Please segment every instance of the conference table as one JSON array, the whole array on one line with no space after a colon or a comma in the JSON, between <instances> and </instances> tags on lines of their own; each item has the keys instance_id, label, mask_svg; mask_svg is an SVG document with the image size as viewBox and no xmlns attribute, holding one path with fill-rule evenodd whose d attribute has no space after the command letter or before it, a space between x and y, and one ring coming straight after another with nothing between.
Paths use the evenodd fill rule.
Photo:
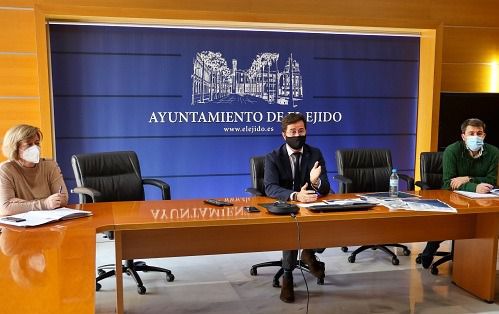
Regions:
<instances>
[{"instance_id":1,"label":"conference table","mask_svg":"<svg viewBox=\"0 0 499 314\"><path fill-rule=\"evenodd\" d=\"M2 226L0 237L0 265L4 270L0 276L2 291L1 303L6 312L39 313L93 313L95 304L95 233L114 230L116 260L266 251L302 248L350 246L383 243L405 243L447 239L455 239L452 279L455 284L479 298L488 302L494 301L497 251L497 242L499 231L499 199L470 199L449 191L440 190L414 192L424 198L440 200L457 209L457 213L392 210L377 205L372 210L349 212L314 213L304 208L294 217L287 215L272 215L262 208L260 213L246 213L242 206L259 206L259 204L273 202L270 198L258 197L220 198L235 204L227 207L218 207L205 204L202 199L160 201L116 202L74 205L75 208L92 211L94 216L49 225L42 227L26 229ZM116 313L123 313L127 304L123 296L123 275L117 270L116 283ZM325 199L355 197L348 194L329 195ZM300 231L300 243L296 240Z\"/></svg>"}]
</instances>

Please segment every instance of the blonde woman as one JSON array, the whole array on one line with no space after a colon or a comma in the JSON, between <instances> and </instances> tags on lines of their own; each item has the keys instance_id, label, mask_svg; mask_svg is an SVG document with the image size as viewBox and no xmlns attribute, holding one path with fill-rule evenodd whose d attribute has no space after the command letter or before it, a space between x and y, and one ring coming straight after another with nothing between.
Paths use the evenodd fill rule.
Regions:
<instances>
[{"instance_id":1,"label":"blonde woman","mask_svg":"<svg viewBox=\"0 0 499 314\"><path fill-rule=\"evenodd\" d=\"M68 193L59 167L55 161L40 158L40 143L43 139L43 135L39 128L28 125L16 125L8 130L3 138L2 149L4 155L8 160L0 163L0 216L10 215L35 210L50 210L66 205L68 200Z\"/></svg>"}]
</instances>

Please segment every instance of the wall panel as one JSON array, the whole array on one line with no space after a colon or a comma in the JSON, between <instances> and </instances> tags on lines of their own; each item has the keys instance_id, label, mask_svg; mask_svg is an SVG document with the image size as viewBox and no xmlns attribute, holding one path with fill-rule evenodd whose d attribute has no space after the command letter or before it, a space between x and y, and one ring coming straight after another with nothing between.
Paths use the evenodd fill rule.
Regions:
<instances>
[{"instance_id":1,"label":"wall panel","mask_svg":"<svg viewBox=\"0 0 499 314\"><path fill-rule=\"evenodd\" d=\"M486 63L494 61L499 61L499 28L471 27L452 27L448 26L444 28L444 32L443 63Z\"/></svg>"},{"instance_id":2,"label":"wall panel","mask_svg":"<svg viewBox=\"0 0 499 314\"><path fill-rule=\"evenodd\" d=\"M461 63L445 64L442 64L442 84L441 88L442 92L491 92L491 80L492 68L489 64L467 63Z\"/></svg>"},{"instance_id":3,"label":"wall panel","mask_svg":"<svg viewBox=\"0 0 499 314\"><path fill-rule=\"evenodd\" d=\"M35 0L1 0L0 2L0 6L3 7L10 8L8 7L17 8L33 8Z\"/></svg>"},{"instance_id":4,"label":"wall panel","mask_svg":"<svg viewBox=\"0 0 499 314\"><path fill-rule=\"evenodd\" d=\"M0 56L0 96L25 96L32 97L38 95L38 84L37 59L35 55L14 55L5 54Z\"/></svg>"},{"instance_id":5,"label":"wall panel","mask_svg":"<svg viewBox=\"0 0 499 314\"><path fill-rule=\"evenodd\" d=\"M0 118L0 136L1 138L7 129L16 124L26 123L39 126L41 121L40 114L38 63L36 52L36 27L33 1L1 1L0 6ZM5 159L1 154L0 161Z\"/></svg>"},{"instance_id":6,"label":"wall panel","mask_svg":"<svg viewBox=\"0 0 499 314\"><path fill-rule=\"evenodd\" d=\"M497 83L497 64L499 61L499 28L483 27L458 27L448 26L444 28L444 40L442 58L442 91L463 92L497 92L499 87ZM494 66L496 69L494 73Z\"/></svg>"},{"instance_id":7,"label":"wall panel","mask_svg":"<svg viewBox=\"0 0 499 314\"><path fill-rule=\"evenodd\" d=\"M499 19L497 13L499 9L499 2L492 0L478 0L474 1L466 0L432 0L430 6L432 18L441 21L446 25L465 26L499 26Z\"/></svg>"},{"instance_id":8,"label":"wall panel","mask_svg":"<svg viewBox=\"0 0 499 314\"><path fill-rule=\"evenodd\" d=\"M34 52L36 49L36 40L35 29L34 12L32 9L24 10L20 10L0 9L0 52Z\"/></svg>"},{"instance_id":9,"label":"wall panel","mask_svg":"<svg viewBox=\"0 0 499 314\"><path fill-rule=\"evenodd\" d=\"M2 137L7 129L16 124L23 123L40 126L40 108L38 99L34 99L12 98L13 99L0 98L0 114L2 118L0 120L0 133Z\"/></svg>"}]
</instances>

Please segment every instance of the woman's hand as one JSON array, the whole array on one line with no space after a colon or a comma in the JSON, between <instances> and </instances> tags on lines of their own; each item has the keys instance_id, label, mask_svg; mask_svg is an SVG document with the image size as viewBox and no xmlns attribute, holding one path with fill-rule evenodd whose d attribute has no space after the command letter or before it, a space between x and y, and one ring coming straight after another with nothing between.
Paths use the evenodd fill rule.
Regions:
<instances>
[{"instance_id":1,"label":"woman's hand","mask_svg":"<svg viewBox=\"0 0 499 314\"><path fill-rule=\"evenodd\" d=\"M62 194L60 193L56 193L49 196L49 197L45 199L45 207L48 209L53 209L61 207L62 198Z\"/></svg>"}]
</instances>

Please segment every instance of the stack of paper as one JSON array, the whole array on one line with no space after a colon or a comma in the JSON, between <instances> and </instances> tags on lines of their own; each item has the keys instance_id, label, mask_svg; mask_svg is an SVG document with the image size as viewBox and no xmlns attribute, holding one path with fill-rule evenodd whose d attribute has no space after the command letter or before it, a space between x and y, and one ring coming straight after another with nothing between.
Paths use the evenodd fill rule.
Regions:
<instances>
[{"instance_id":1,"label":"stack of paper","mask_svg":"<svg viewBox=\"0 0 499 314\"><path fill-rule=\"evenodd\" d=\"M19 214L4 217L0 218L0 224L4 224L16 226L28 227L37 226L52 222L71 219L89 216L93 214L89 211L78 210L67 208L57 208L59 209L51 210L31 211Z\"/></svg>"},{"instance_id":2,"label":"stack of paper","mask_svg":"<svg viewBox=\"0 0 499 314\"><path fill-rule=\"evenodd\" d=\"M470 198L499 198L499 189L494 189L489 193L477 193L473 192L463 191L454 190L454 192L467 197Z\"/></svg>"}]
</instances>

